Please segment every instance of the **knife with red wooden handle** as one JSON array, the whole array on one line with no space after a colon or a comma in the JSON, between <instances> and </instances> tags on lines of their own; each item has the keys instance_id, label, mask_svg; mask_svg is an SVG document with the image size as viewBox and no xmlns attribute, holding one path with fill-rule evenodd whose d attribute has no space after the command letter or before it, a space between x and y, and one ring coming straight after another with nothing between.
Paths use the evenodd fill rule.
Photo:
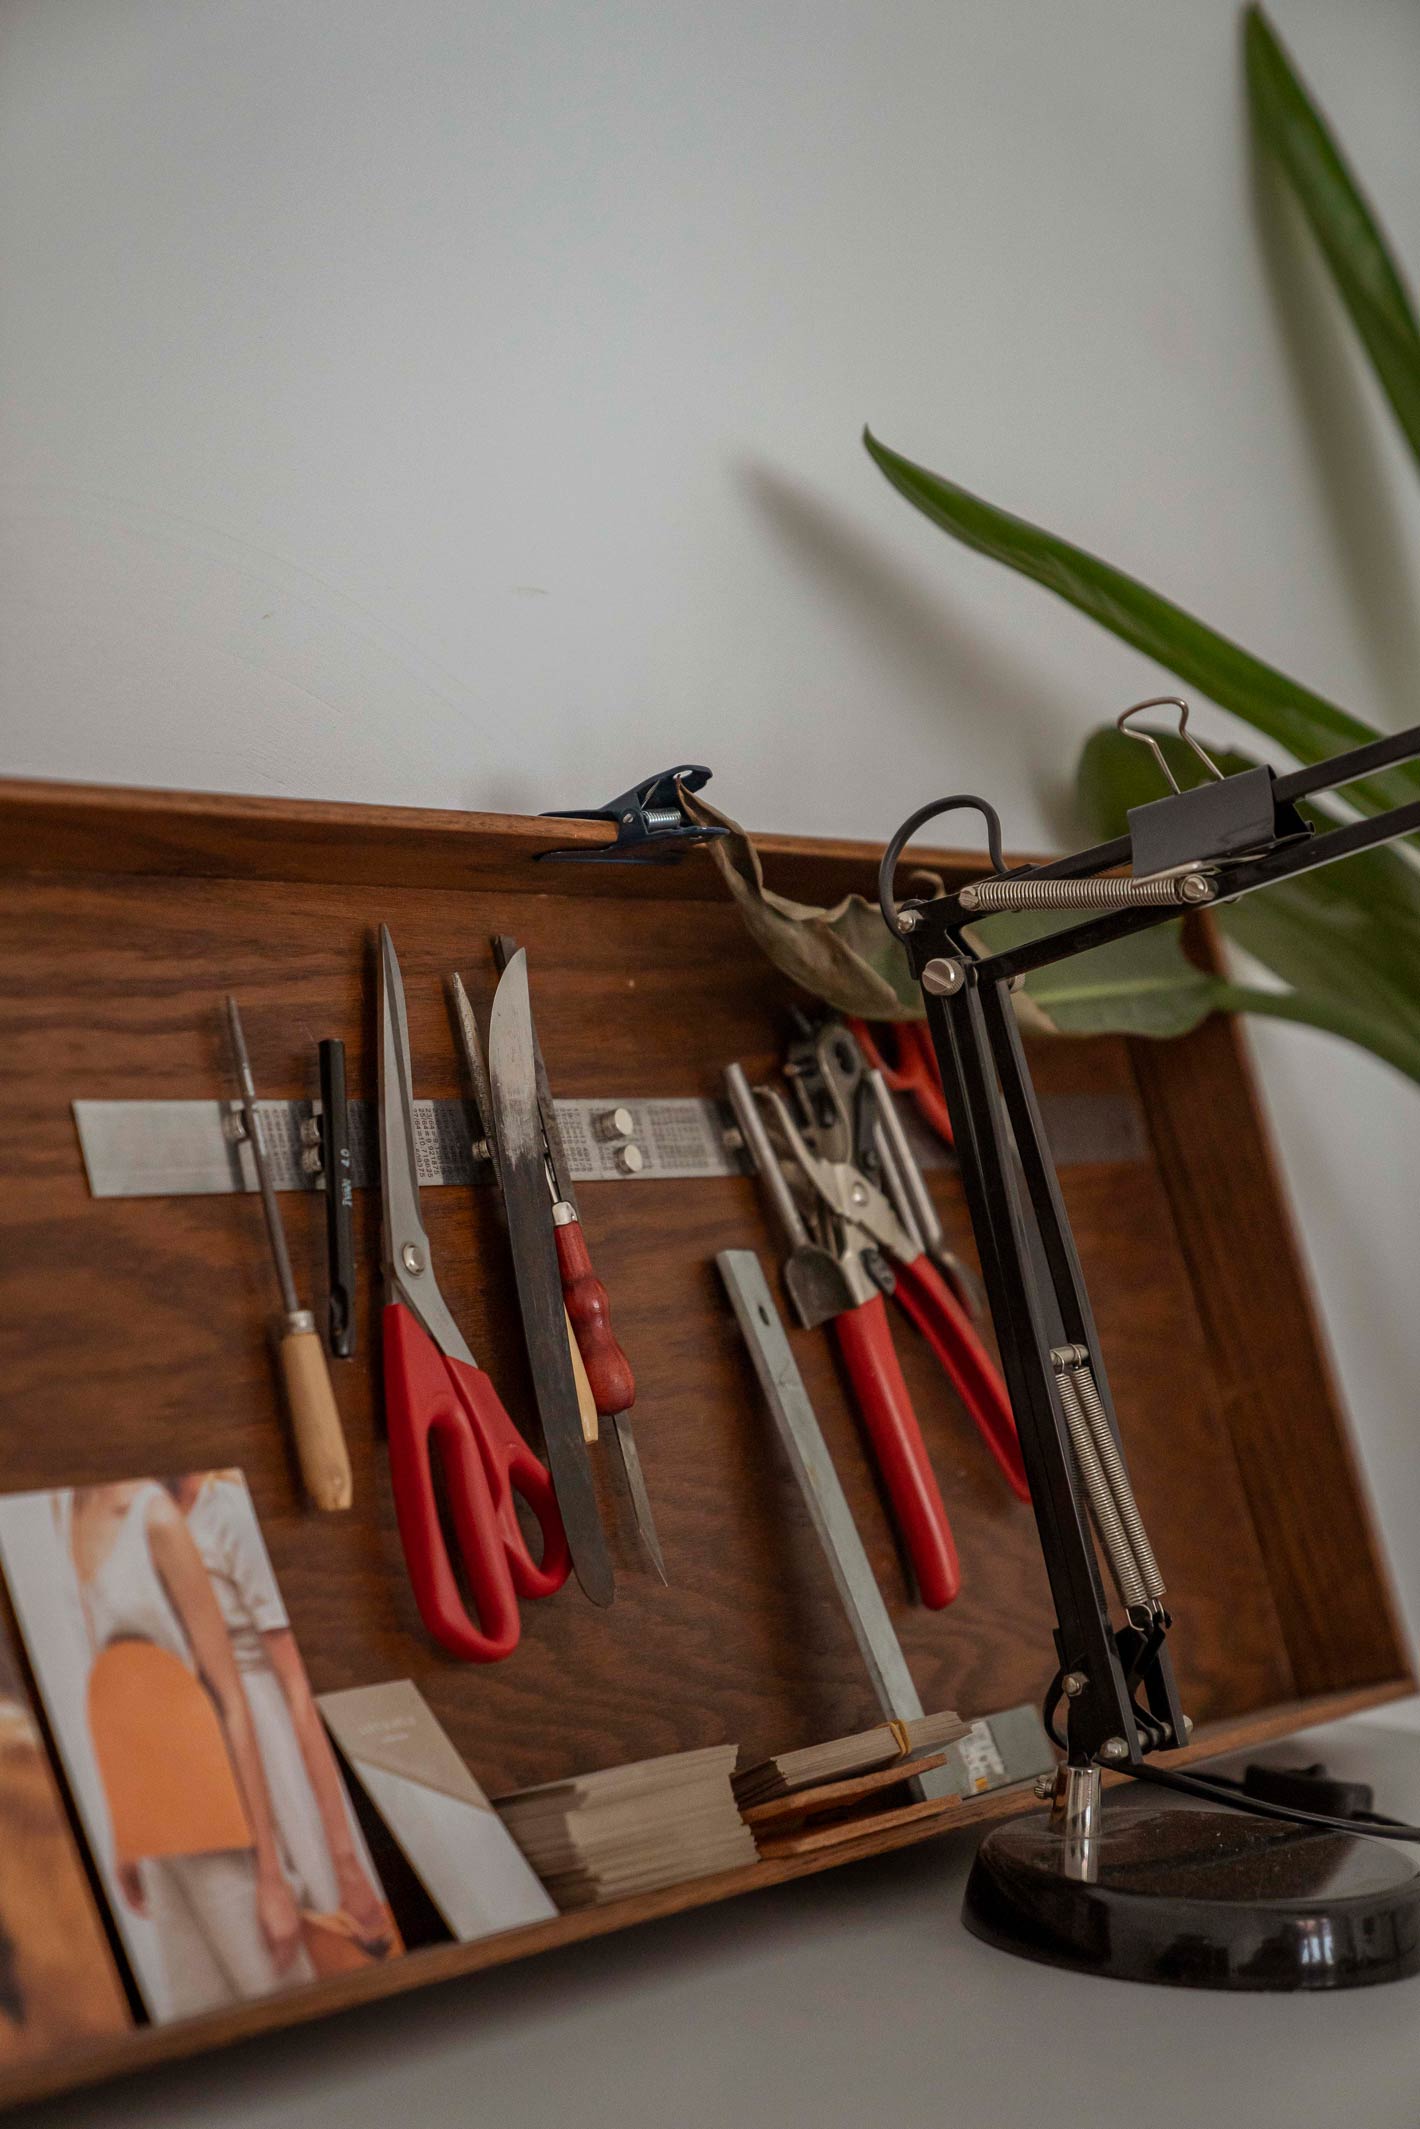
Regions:
<instances>
[{"instance_id":1,"label":"knife with red wooden handle","mask_svg":"<svg viewBox=\"0 0 1420 2129\"><path fill-rule=\"evenodd\" d=\"M570 1169L535 1024L533 1034L536 1090L548 1166L555 1201L551 1212L565 1310L598 1414L611 1418L640 1537L662 1584L669 1582L629 1414L637 1392L631 1367L611 1328L609 1297L592 1264L572 1186ZM492 941L495 960L501 970L518 950L517 941L506 935L496 935Z\"/></svg>"},{"instance_id":2,"label":"knife with red wooden handle","mask_svg":"<svg viewBox=\"0 0 1420 2129\"><path fill-rule=\"evenodd\" d=\"M554 1235L564 1303L583 1362L598 1414L609 1417L632 1406L636 1393L633 1371L612 1330L608 1291L595 1273L575 1204L564 1199L553 1206Z\"/></svg>"}]
</instances>

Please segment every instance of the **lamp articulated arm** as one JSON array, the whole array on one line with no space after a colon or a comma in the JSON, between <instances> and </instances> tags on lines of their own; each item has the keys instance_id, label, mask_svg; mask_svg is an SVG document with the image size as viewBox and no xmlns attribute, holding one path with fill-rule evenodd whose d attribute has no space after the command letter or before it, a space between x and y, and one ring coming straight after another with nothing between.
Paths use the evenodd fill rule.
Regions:
<instances>
[{"instance_id":1,"label":"lamp articulated arm","mask_svg":"<svg viewBox=\"0 0 1420 2129\"><path fill-rule=\"evenodd\" d=\"M1278 779L1266 766L1224 778L1185 732L1211 772L1208 782L1132 810L1129 835L1040 867L1005 868L995 809L965 794L921 809L904 824L885 851L878 887L885 920L901 938L922 993L953 1126L963 1186L1020 1441L1056 1616L1056 1670L1044 1713L1072 1768L1141 1765L1148 1754L1182 1746L1193 1726L1180 1706L1166 1641L1171 1622L1163 1582L1135 1502L1090 1304L1011 1005L1010 990L1030 972L1132 933L1420 831L1420 799L1316 834L1297 811L1297 802L1420 757L1420 726ZM897 907L891 894L896 863L909 838L929 821L964 806L983 813L993 871L950 894ZM1045 936L993 952L976 931L993 913L1027 909L1060 912L1065 923ZM1101 1558L1115 1592L1117 1617L1106 1594Z\"/></svg>"}]
</instances>

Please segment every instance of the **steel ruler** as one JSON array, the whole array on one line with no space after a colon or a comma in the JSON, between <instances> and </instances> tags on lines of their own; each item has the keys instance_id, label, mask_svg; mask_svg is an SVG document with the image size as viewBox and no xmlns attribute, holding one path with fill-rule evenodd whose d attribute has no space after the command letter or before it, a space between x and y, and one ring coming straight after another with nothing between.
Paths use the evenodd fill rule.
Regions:
<instances>
[{"instance_id":1,"label":"steel ruler","mask_svg":"<svg viewBox=\"0 0 1420 2129\"><path fill-rule=\"evenodd\" d=\"M922 1717L923 1706L796 1363L758 1257L752 1250L720 1251L716 1261L790 1467L801 1492L881 1710L889 1720L909 1721ZM1056 1756L1035 1707L1025 1704L979 1720L953 1745L943 1766L912 1778L917 1792L926 1797L971 1796L1034 1777L1054 1767Z\"/></svg>"},{"instance_id":2,"label":"steel ruler","mask_svg":"<svg viewBox=\"0 0 1420 2129\"><path fill-rule=\"evenodd\" d=\"M255 1189L255 1173L235 1121L238 1104L219 1100L76 1101L72 1106L92 1194L97 1198L219 1194ZM708 1098L609 1097L555 1102L574 1181L652 1181L750 1174L728 1111ZM1057 1165L1138 1161L1146 1152L1145 1127L1136 1105L1112 1095L1067 1095L1042 1100L1044 1122ZM458 1100L415 1102L421 1187L464 1186L487 1179L486 1165L474 1157L475 1121L471 1107ZM313 1101L258 1102L276 1186L280 1190L320 1189L320 1177L302 1163L308 1148L302 1134L319 1107ZM376 1187L379 1179L375 1105L354 1099L349 1106L355 1188ZM951 1157L901 1098L897 1103L915 1155L923 1168L941 1169Z\"/></svg>"},{"instance_id":3,"label":"steel ruler","mask_svg":"<svg viewBox=\"0 0 1420 2129\"><path fill-rule=\"evenodd\" d=\"M72 1106L92 1194L96 1197L140 1197L232 1193L255 1188L255 1168L233 1122L237 1105L224 1101L79 1101ZM557 1101L556 1107L574 1180L667 1180L749 1173L748 1166L734 1144L727 1142L728 1121L708 1098ZM473 1153L476 1130L473 1110L460 1100L414 1103L420 1187L463 1186L486 1179L489 1170ZM321 1178L303 1163L308 1149L302 1133L318 1109L312 1101L257 1103L275 1184L279 1190L318 1190ZM354 1187L378 1186L377 1120L374 1103L356 1099L349 1104ZM607 1118L628 1111L632 1129L604 1137ZM627 1146L636 1148L639 1165L627 1168Z\"/></svg>"}]
</instances>

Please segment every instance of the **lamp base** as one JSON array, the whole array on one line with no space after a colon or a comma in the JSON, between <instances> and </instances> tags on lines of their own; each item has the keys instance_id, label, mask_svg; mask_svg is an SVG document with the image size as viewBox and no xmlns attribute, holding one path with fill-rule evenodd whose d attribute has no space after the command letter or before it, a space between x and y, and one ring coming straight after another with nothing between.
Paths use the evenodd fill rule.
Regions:
<instances>
[{"instance_id":1,"label":"lamp base","mask_svg":"<svg viewBox=\"0 0 1420 2129\"><path fill-rule=\"evenodd\" d=\"M1121 1979L1199 1988L1263 1991L1332 1990L1398 1979L1420 1972L1420 1861L1400 1844L1270 1820L1137 1791L1107 1801L1082 1875L1066 1875L1066 1836L1045 1814L1030 1814L992 1829L980 1845L966 1889L963 1918L972 1934L1000 1948L1040 1962Z\"/></svg>"}]
</instances>

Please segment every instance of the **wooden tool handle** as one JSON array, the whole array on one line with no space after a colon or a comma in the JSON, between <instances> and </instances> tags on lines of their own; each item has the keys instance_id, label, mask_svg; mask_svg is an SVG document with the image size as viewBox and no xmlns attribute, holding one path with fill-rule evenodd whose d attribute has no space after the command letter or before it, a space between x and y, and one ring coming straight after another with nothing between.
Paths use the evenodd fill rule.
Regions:
<instances>
[{"instance_id":1,"label":"wooden tool handle","mask_svg":"<svg viewBox=\"0 0 1420 2129\"><path fill-rule=\"evenodd\" d=\"M593 1269L580 1223L575 1219L553 1227L565 1307L584 1363L598 1412L608 1416L630 1408L635 1398L635 1381L630 1365L611 1330L609 1295Z\"/></svg>"},{"instance_id":2,"label":"wooden tool handle","mask_svg":"<svg viewBox=\"0 0 1420 2129\"><path fill-rule=\"evenodd\" d=\"M353 1497L351 1469L339 1411L334 1396L323 1347L314 1328L299 1324L283 1330L280 1345L280 1361L303 1481L313 1507L328 1512L350 1509Z\"/></svg>"},{"instance_id":3,"label":"wooden tool handle","mask_svg":"<svg viewBox=\"0 0 1420 2129\"><path fill-rule=\"evenodd\" d=\"M583 1437L589 1445L599 1440L599 1416L595 1400L575 1332L564 1307L564 1318Z\"/></svg>"}]
</instances>

